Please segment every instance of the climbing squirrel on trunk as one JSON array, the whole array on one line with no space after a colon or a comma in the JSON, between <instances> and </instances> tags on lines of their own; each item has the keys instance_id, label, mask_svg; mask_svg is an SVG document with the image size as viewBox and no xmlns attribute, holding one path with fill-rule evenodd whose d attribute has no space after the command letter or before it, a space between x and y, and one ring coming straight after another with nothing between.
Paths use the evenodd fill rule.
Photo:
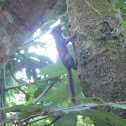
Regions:
<instances>
[{"instance_id":1,"label":"climbing squirrel on trunk","mask_svg":"<svg viewBox=\"0 0 126 126\"><path fill-rule=\"evenodd\" d=\"M67 45L71 39L75 36L75 34L70 37L66 38L63 36L63 32L65 29L65 27L64 27L60 24L58 25L51 30L51 34L52 34L55 40L56 46L60 59L64 65L68 72L69 83L69 87L71 96L71 101L74 105L76 100L75 95L75 91L73 79L71 68L74 68L72 69L77 70L76 64L74 60L67 47Z\"/></svg>"}]
</instances>

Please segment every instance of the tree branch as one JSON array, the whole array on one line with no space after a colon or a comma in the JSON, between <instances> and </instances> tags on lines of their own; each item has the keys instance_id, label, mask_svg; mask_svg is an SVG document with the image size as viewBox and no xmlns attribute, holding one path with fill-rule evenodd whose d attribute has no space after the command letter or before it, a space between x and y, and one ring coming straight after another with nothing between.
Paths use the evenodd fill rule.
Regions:
<instances>
[{"instance_id":1,"label":"tree branch","mask_svg":"<svg viewBox=\"0 0 126 126\"><path fill-rule=\"evenodd\" d=\"M102 14L97 10L86 0L84 1L95 11L100 15L103 16L103 14Z\"/></svg>"},{"instance_id":2,"label":"tree branch","mask_svg":"<svg viewBox=\"0 0 126 126\"><path fill-rule=\"evenodd\" d=\"M57 116L51 123L46 126L48 126L52 125L52 124L61 118L63 116Z\"/></svg>"},{"instance_id":3,"label":"tree branch","mask_svg":"<svg viewBox=\"0 0 126 126\"><path fill-rule=\"evenodd\" d=\"M11 90L16 90L14 89L19 88L23 86L26 86L34 84L41 82L49 81L50 80L54 80L60 77L54 77L56 78L51 78L43 80L41 80L30 83L23 84L18 86L6 87L5 89L6 91Z\"/></svg>"},{"instance_id":4,"label":"tree branch","mask_svg":"<svg viewBox=\"0 0 126 126\"><path fill-rule=\"evenodd\" d=\"M32 61L19 52L21 50L16 51L26 60L29 62L30 62Z\"/></svg>"},{"instance_id":5,"label":"tree branch","mask_svg":"<svg viewBox=\"0 0 126 126\"><path fill-rule=\"evenodd\" d=\"M49 118L49 116L45 117L44 117L30 122L28 124L34 123L41 120Z\"/></svg>"},{"instance_id":6,"label":"tree branch","mask_svg":"<svg viewBox=\"0 0 126 126\"><path fill-rule=\"evenodd\" d=\"M39 39L45 35L45 33L43 34L42 32L41 34L28 42L23 44L22 46L23 46L35 41L37 39Z\"/></svg>"},{"instance_id":7,"label":"tree branch","mask_svg":"<svg viewBox=\"0 0 126 126\"><path fill-rule=\"evenodd\" d=\"M41 112L41 113L29 116L27 118L20 120L19 124L20 122L24 122L31 119L35 117L42 116L44 116L51 113L55 113L61 111L65 114L66 113L73 112L77 112L77 114L81 114L79 113L83 111L84 113L85 111L85 115L88 116L89 116L89 112L91 117L93 111L94 111L95 114L96 110L90 110L89 108L93 108L99 106L111 106L116 104L114 103L109 103L101 104L85 103L86 104L81 104L76 106L64 108L51 110L52 111L45 111L49 108L47 106L47 108L43 108L43 105L43 104L32 105L28 106L30 105L25 106L25 107L24 109L23 106L21 105L17 105L16 109L18 113L19 112L24 112L27 113L27 109L30 108L32 113L33 112L35 111L33 108L36 106L36 109L38 112L38 109L42 109L42 107L44 110L44 112ZM5 110L5 112L16 112L15 109L15 105L14 107L4 108ZM121 104L126 104L126 101L122 101L124 102L115 102L118 104L116 105ZM120 120L124 122L122 123L126 122L126 120L122 119ZM0 109L2 111L0 111L2 114L3 110L4 109ZM23 108L23 110L21 111L22 107ZM110 112L109 114L111 114Z\"/></svg>"},{"instance_id":8,"label":"tree branch","mask_svg":"<svg viewBox=\"0 0 126 126\"><path fill-rule=\"evenodd\" d=\"M16 82L20 83L21 82L17 80L14 75L11 69L10 63L8 62L9 69L12 76Z\"/></svg>"},{"instance_id":9,"label":"tree branch","mask_svg":"<svg viewBox=\"0 0 126 126\"><path fill-rule=\"evenodd\" d=\"M47 89L44 90L33 102L33 104L37 103L40 98L46 94L53 85L57 82L58 78L56 78Z\"/></svg>"}]
</instances>

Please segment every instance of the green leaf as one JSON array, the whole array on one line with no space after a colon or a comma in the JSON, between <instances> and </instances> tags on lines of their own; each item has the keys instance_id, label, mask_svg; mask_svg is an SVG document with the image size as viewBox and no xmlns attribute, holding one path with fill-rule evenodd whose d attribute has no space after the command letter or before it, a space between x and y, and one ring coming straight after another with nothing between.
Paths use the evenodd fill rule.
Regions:
<instances>
[{"instance_id":1,"label":"green leaf","mask_svg":"<svg viewBox=\"0 0 126 126\"><path fill-rule=\"evenodd\" d=\"M63 81L62 79L62 81L59 85L59 83L56 83L54 86L57 88L52 87L52 88L43 98L42 100L41 98L41 102L47 103L52 102L55 104L61 104L69 98L69 92L67 91L69 91L67 87L68 82L67 84L68 80L66 77Z\"/></svg>"},{"instance_id":2,"label":"green leaf","mask_svg":"<svg viewBox=\"0 0 126 126\"><path fill-rule=\"evenodd\" d=\"M32 97L31 96L28 100L28 102L27 100L25 104L31 104L35 99Z\"/></svg>"},{"instance_id":3,"label":"green leaf","mask_svg":"<svg viewBox=\"0 0 126 126\"><path fill-rule=\"evenodd\" d=\"M76 93L76 97L78 97L75 99L79 99L79 97L82 97L84 98L84 94L83 97L82 94L80 93L82 93L80 81L77 74L77 71L72 69L73 79L74 84ZM81 103L81 99L80 101L76 100L78 101L77 104L80 104ZM83 104L83 101L82 102Z\"/></svg>"},{"instance_id":4,"label":"green leaf","mask_svg":"<svg viewBox=\"0 0 126 126\"><path fill-rule=\"evenodd\" d=\"M52 78L63 75L68 72L66 70L62 63L58 62L56 63L50 64L45 67L42 69L41 70L39 74L44 75L44 76L48 75L49 76L45 79L50 78Z\"/></svg>"},{"instance_id":5,"label":"green leaf","mask_svg":"<svg viewBox=\"0 0 126 126\"><path fill-rule=\"evenodd\" d=\"M38 91L38 86L36 85L30 85L27 89L26 93L30 93L34 94L37 89Z\"/></svg>"},{"instance_id":6,"label":"green leaf","mask_svg":"<svg viewBox=\"0 0 126 126\"><path fill-rule=\"evenodd\" d=\"M69 90L67 86L68 86L68 77L67 77L63 79L59 85L58 83L54 86L57 88L52 88L50 92L48 92L42 101L44 101L46 103L51 101L55 103L55 104L58 103L64 103L62 102L66 101L66 99L70 98L70 95ZM41 70L40 74L45 76L48 75L48 78L52 78L55 77L60 76L62 75L63 77L66 73L67 75L67 70L65 68L62 63L58 62L57 63L51 64L50 64L42 69ZM73 70L72 69L74 83L76 92L76 96L78 97L82 96L81 93L81 88L80 81L77 75L77 71ZM56 100L59 99L58 101Z\"/></svg>"},{"instance_id":7,"label":"green leaf","mask_svg":"<svg viewBox=\"0 0 126 126\"><path fill-rule=\"evenodd\" d=\"M65 13L67 9L66 3L65 3L59 8L58 12L57 10L58 15L61 15Z\"/></svg>"},{"instance_id":8,"label":"green leaf","mask_svg":"<svg viewBox=\"0 0 126 126\"><path fill-rule=\"evenodd\" d=\"M90 117L91 120L93 120L94 124L95 122L97 126L108 126L108 124L110 124L118 126L125 126L126 122L126 120L114 114L106 112L102 112L94 110L84 110L82 113L82 115Z\"/></svg>"},{"instance_id":9,"label":"green leaf","mask_svg":"<svg viewBox=\"0 0 126 126\"><path fill-rule=\"evenodd\" d=\"M68 114L62 117L53 124L56 126L76 126L77 122L77 118L76 115L70 114Z\"/></svg>"},{"instance_id":10,"label":"green leaf","mask_svg":"<svg viewBox=\"0 0 126 126\"><path fill-rule=\"evenodd\" d=\"M70 108L64 107L62 108L60 105L61 110L60 110L56 112L56 108L55 110L54 108L54 113L51 113L51 115L55 116L57 112L58 116L60 113L62 117L63 116L60 120L59 118L59 123L57 120L56 124L57 123L56 125L58 126L62 126L61 122L63 123L64 121L65 126L72 126L76 125L77 120L76 119L76 115L82 115L88 117L98 126L107 126L109 124L119 126L125 126L126 122L126 120L116 115L106 112L102 112L94 110L91 110L87 109L83 110L84 106L81 110L76 108L79 106L81 109L82 105L78 105L78 106L75 106L71 107L71 111ZM2 109L0 109L0 113L4 112L8 113L9 112L20 112L23 113L19 116L18 116L21 120L21 118L25 118L31 114L33 115L34 113L39 112L39 113L42 112L49 110L50 110L51 107L53 109L55 106L51 103L44 105L43 107L43 104L39 104L33 105L34 104L28 105L17 105L13 107L9 107ZM63 111L63 108L65 110L66 108L67 113ZM89 106L93 105L95 104L89 104ZM48 116L48 113L47 114Z\"/></svg>"},{"instance_id":11,"label":"green leaf","mask_svg":"<svg viewBox=\"0 0 126 126\"><path fill-rule=\"evenodd\" d=\"M111 10L110 13L113 14L117 14L119 12L116 10Z\"/></svg>"},{"instance_id":12,"label":"green leaf","mask_svg":"<svg viewBox=\"0 0 126 126\"><path fill-rule=\"evenodd\" d=\"M84 116L79 116L81 115L77 116L77 122L78 120L77 126L89 126L93 126L94 122L88 117ZM80 125L80 124L81 124L82 125Z\"/></svg>"},{"instance_id":13,"label":"green leaf","mask_svg":"<svg viewBox=\"0 0 126 126\"><path fill-rule=\"evenodd\" d=\"M124 22L123 23L119 29L118 27L118 32L117 30L118 36L121 32L122 31L126 28L126 21Z\"/></svg>"},{"instance_id":14,"label":"green leaf","mask_svg":"<svg viewBox=\"0 0 126 126\"><path fill-rule=\"evenodd\" d=\"M122 15L125 15L126 13L126 8L121 8L120 11Z\"/></svg>"},{"instance_id":15,"label":"green leaf","mask_svg":"<svg viewBox=\"0 0 126 126\"><path fill-rule=\"evenodd\" d=\"M28 101L30 97L30 94L28 92L26 95L26 101Z\"/></svg>"},{"instance_id":16,"label":"green leaf","mask_svg":"<svg viewBox=\"0 0 126 126\"><path fill-rule=\"evenodd\" d=\"M118 9L125 6L125 1L118 1L115 5L115 9Z\"/></svg>"},{"instance_id":17,"label":"green leaf","mask_svg":"<svg viewBox=\"0 0 126 126\"><path fill-rule=\"evenodd\" d=\"M121 18L124 19L122 20L126 22L126 14L124 15L121 14Z\"/></svg>"},{"instance_id":18,"label":"green leaf","mask_svg":"<svg viewBox=\"0 0 126 126\"><path fill-rule=\"evenodd\" d=\"M43 104L43 105L50 108L49 110L53 110L57 108L56 107L54 103L50 102L51 103Z\"/></svg>"},{"instance_id":19,"label":"green leaf","mask_svg":"<svg viewBox=\"0 0 126 126\"><path fill-rule=\"evenodd\" d=\"M6 106L9 107L10 105L10 103L6 101Z\"/></svg>"},{"instance_id":20,"label":"green leaf","mask_svg":"<svg viewBox=\"0 0 126 126\"><path fill-rule=\"evenodd\" d=\"M17 104L15 102L11 102L12 106L15 106Z\"/></svg>"}]
</instances>

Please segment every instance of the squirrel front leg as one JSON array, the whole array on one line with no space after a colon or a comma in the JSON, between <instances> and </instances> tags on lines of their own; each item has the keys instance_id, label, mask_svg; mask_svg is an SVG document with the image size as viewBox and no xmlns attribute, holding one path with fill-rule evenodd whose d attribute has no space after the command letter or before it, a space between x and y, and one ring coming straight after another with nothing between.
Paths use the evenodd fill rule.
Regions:
<instances>
[{"instance_id":1,"label":"squirrel front leg","mask_svg":"<svg viewBox=\"0 0 126 126\"><path fill-rule=\"evenodd\" d=\"M75 37L76 33L75 33L71 36L66 38L65 42L66 46L69 42L71 40Z\"/></svg>"},{"instance_id":2,"label":"squirrel front leg","mask_svg":"<svg viewBox=\"0 0 126 126\"><path fill-rule=\"evenodd\" d=\"M75 32L72 36L68 37L65 37L63 33L64 32L62 32L61 36L62 34L62 36L65 40L65 44L67 45L71 39L73 39L75 37L76 33ZM61 29L62 30L60 31L65 31L66 28L62 26Z\"/></svg>"}]
</instances>

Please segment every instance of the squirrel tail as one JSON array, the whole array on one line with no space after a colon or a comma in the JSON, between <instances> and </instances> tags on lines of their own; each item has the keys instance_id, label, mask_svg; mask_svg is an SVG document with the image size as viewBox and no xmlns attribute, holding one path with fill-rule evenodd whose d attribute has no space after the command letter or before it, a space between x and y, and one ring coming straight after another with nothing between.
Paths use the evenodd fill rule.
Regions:
<instances>
[{"instance_id":1,"label":"squirrel tail","mask_svg":"<svg viewBox=\"0 0 126 126\"><path fill-rule=\"evenodd\" d=\"M76 101L75 96L75 87L74 89L75 85L74 87L73 77L71 69L69 70L68 71L69 84L69 88L71 97L71 101L74 105Z\"/></svg>"}]
</instances>

